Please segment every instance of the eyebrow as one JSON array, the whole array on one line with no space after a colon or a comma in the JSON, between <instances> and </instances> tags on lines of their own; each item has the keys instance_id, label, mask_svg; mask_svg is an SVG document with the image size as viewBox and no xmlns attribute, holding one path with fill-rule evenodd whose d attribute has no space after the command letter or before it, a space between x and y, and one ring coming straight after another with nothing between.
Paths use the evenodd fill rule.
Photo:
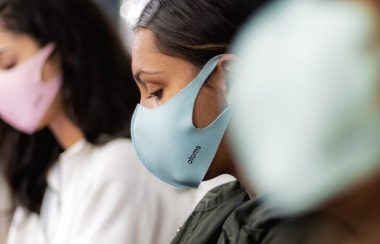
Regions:
<instances>
[{"instance_id":1,"label":"eyebrow","mask_svg":"<svg viewBox=\"0 0 380 244\"><path fill-rule=\"evenodd\" d=\"M141 70L138 71L133 75L136 80L137 81L141 83L143 83L142 79L141 81L141 76L142 74L153 75L163 73L162 71L153 72Z\"/></svg>"}]
</instances>

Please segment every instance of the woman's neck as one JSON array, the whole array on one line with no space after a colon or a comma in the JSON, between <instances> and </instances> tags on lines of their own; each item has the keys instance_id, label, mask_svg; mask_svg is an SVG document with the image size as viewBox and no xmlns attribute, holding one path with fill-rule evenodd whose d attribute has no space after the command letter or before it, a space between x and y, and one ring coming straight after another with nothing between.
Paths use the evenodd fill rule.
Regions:
<instances>
[{"instance_id":1,"label":"woman's neck","mask_svg":"<svg viewBox=\"0 0 380 244\"><path fill-rule=\"evenodd\" d=\"M52 132L61 146L66 150L77 142L84 138L84 136L80 129L68 118L67 117L63 111L60 111L52 118L49 124L49 127Z\"/></svg>"}]
</instances>

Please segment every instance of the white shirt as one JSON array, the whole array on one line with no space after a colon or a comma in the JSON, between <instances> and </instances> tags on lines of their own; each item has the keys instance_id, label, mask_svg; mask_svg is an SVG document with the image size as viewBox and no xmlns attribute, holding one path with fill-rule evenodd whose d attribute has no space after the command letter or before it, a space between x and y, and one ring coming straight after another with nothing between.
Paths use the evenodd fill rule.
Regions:
<instances>
[{"instance_id":1,"label":"white shirt","mask_svg":"<svg viewBox=\"0 0 380 244\"><path fill-rule=\"evenodd\" d=\"M8 238L7 244L140 244L167 244L175 236L177 228L182 225L196 203L195 191L189 191L179 190L161 182L148 172L139 161L130 141L126 139L117 139L103 146L94 146L84 141L79 142L61 154L57 162L48 175L48 187L44 197L40 216L35 214L30 214L22 208L18 208L13 219Z\"/></svg>"},{"instance_id":2,"label":"white shirt","mask_svg":"<svg viewBox=\"0 0 380 244\"><path fill-rule=\"evenodd\" d=\"M2 179L0 179L0 244L4 244L6 240L7 231L9 226L10 210L11 208L9 199L10 200L7 187L6 186Z\"/></svg>"}]
</instances>

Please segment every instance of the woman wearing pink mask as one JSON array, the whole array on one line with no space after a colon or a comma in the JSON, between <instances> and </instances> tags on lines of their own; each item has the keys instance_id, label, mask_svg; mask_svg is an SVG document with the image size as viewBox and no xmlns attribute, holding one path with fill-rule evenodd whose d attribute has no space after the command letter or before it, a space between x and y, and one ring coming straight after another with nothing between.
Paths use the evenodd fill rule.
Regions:
<instances>
[{"instance_id":1,"label":"woman wearing pink mask","mask_svg":"<svg viewBox=\"0 0 380 244\"><path fill-rule=\"evenodd\" d=\"M134 84L129 60L120 41L101 13L90 0L6 0L0 2L0 150L2 171L11 191L12 199L16 209L8 237L8 244L53 244L140 243L167 243L175 234L176 229L188 214L192 205L191 195L166 186L148 174L144 167L138 162L129 139L129 125L132 113L138 100L138 91ZM162 206L171 211L162 211Z\"/></svg>"}]
</instances>

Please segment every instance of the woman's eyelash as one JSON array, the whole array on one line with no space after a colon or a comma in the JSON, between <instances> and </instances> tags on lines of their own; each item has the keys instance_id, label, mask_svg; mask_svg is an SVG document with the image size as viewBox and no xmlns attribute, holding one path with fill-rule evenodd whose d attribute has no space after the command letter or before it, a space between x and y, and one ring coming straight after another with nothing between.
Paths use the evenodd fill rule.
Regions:
<instances>
[{"instance_id":1,"label":"woman's eyelash","mask_svg":"<svg viewBox=\"0 0 380 244\"><path fill-rule=\"evenodd\" d=\"M156 91L151 93L148 98L148 99L150 98L157 97L155 98L160 98L162 95L162 89L160 89Z\"/></svg>"},{"instance_id":2,"label":"woman's eyelash","mask_svg":"<svg viewBox=\"0 0 380 244\"><path fill-rule=\"evenodd\" d=\"M4 67L6 68L4 69L9 70L15 67L15 63L11 63L13 64L9 64Z\"/></svg>"}]
</instances>

